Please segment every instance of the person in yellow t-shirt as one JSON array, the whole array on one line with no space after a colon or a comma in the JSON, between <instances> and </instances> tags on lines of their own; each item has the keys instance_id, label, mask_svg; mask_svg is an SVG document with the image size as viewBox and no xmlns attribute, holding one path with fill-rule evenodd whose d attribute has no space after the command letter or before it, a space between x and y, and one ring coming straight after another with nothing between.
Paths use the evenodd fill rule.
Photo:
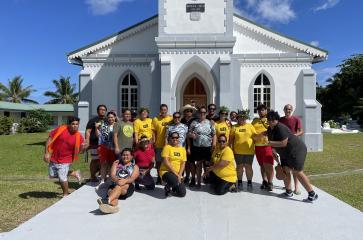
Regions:
<instances>
[{"instance_id":1,"label":"person in yellow t-shirt","mask_svg":"<svg viewBox=\"0 0 363 240\"><path fill-rule=\"evenodd\" d=\"M170 146L169 144L164 147L161 156L163 157L163 161L160 168L159 173L162 179L166 184L164 189L166 198L172 190L176 195L176 196L183 197L186 195L186 189L182 179L183 174L187 157L185 148L179 145L179 134L176 132L172 132L170 135L171 140L170 141Z\"/></svg>"},{"instance_id":2,"label":"person in yellow t-shirt","mask_svg":"<svg viewBox=\"0 0 363 240\"><path fill-rule=\"evenodd\" d=\"M213 165L207 169L204 175L205 181L210 184L216 195L223 195L229 191L233 191L236 190L235 183L237 180L237 175L234 156L233 152L231 148L227 146L227 137L223 134L218 137L218 145L212 155L212 159Z\"/></svg>"},{"instance_id":3,"label":"person in yellow t-shirt","mask_svg":"<svg viewBox=\"0 0 363 240\"><path fill-rule=\"evenodd\" d=\"M227 118L228 116L229 109L227 107L223 106L221 108L220 106L219 116L219 120L215 122L214 126L216 131L216 134L217 138L221 135L223 134L227 136L227 145L229 138L231 125Z\"/></svg>"},{"instance_id":4,"label":"person in yellow t-shirt","mask_svg":"<svg viewBox=\"0 0 363 240\"><path fill-rule=\"evenodd\" d=\"M254 157L255 150L254 139L258 139L256 137L257 133L255 129L252 124L246 122L249 117L249 110L243 110L238 113L237 118L237 124L232 127L230 138L230 146L232 147L236 161L237 166L238 186L239 190L243 188L242 186L243 172L245 169L247 180L247 187L250 191L252 188L252 182L253 172L252 165Z\"/></svg>"},{"instance_id":5,"label":"person in yellow t-shirt","mask_svg":"<svg viewBox=\"0 0 363 240\"><path fill-rule=\"evenodd\" d=\"M136 145L138 144L141 137L141 136L145 135L150 141L152 143L156 142L155 141L155 138L153 130L152 119L148 117L149 113L149 109L144 107L139 109L139 118L134 121L134 125L135 141Z\"/></svg>"},{"instance_id":6,"label":"person in yellow t-shirt","mask_svg":"<svg viewBox=\"0 0 363 240\"><path fill-rule=\"evenodd\" d=\"M173 119L172 116L168 115L168 106L165 104L161 104L160 107L160 111L159 116L155 117L152 121L153 128L155 136L155 141L154 145L156 158L156 166L157 172L159 171L162 160L161 154L162 150L165 145L165 137L166 129L169 124ZM161 184L161 178L158 176L156 183L157 185Z\"/></svg>"},{"instance_id":7,"label":"person in yellow t-shirt","mask_svg":"<svg viewBox=\"0 0 363 240\"><path fill-rule=\"evenodd\" d=\"M267 117L267 108L264 104L260 104L257 108L259 118L255 118L252 123L257 133L260 137L256 140L255 145L255 152L257 160L260 166L261 175L263 180L262 184L260 188L265 190L272 191L273 187L272 179L273 181L274 171L273 166L274 162L272 150L272 147L268 145L268 140L266 135L268 127Z\"/></svg>"}]
</instances>

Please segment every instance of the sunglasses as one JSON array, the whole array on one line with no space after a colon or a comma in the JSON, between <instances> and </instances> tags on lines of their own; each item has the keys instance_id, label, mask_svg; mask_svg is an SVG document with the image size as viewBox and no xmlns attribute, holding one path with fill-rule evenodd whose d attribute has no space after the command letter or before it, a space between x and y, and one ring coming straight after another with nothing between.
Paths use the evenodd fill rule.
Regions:
<instances>
[{"instance_id":1,"label":"sunglasses","mask_svg":"<svg viewBox=\"0 0 363 240\"><path fill-rule=\"evenodd\" d=\"M176 119L180 119L182 117L180 116L175 116L172 118Z\"/></svg>"},{"instance_id":2,"label":"sunglasses","mask_svg":"<svg viewBox=\"0 0 363 240\"><path fill-rule=\"evenodd\" d=\"M213 111L217 109L215 108L210 108L209 111Z\"/></svg>"},{"instance_id":3,"label":"sunglasses","mask_svg":"<svg viewBox=\"0 0 363 240\"><path fill-rule=\"evenodd\" d=\"M192 110L188 109L188 110L183 111L185 112L194 112Z\"/></svg>"},{"instance_id":4,"label":"sunglasses","mask_svg":"<svg viewBox=\"0 0 363 240\"><path fill-rule=\"evenodd\" d=\"M171 137L171 139L179 139L179 137Z\"/></svg>"},{"instance_id":5,"label":"sunglasses","mask_svg":"<svg viewBox=\"0 0 363 240\"><path fill-rule=\"evenodd\" d=\"M218 143L226 143L226 140L218 140Z\"/></svg>"},{"instance_id":6,"label":"sunglasses","mask_svg":"<svg viewBox=\"0 0 363 240\"><path fill-rule=\"evenodd\" d=\"M227 113L223 112L221 113L219 114L221 115L227 115Z\"/></svg>"}]
</instances>

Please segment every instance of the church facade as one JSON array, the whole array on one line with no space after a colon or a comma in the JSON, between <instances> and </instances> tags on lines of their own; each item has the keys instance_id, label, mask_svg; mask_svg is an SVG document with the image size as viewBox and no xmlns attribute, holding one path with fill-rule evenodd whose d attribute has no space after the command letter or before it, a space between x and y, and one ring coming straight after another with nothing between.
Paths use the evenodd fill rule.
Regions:
<instances>
[{"instance_id":1,"label":"church facade","mask_svg":"<svg viewBox=\"0 0 363 240\"><path fill-rule=\"evenodd\" d=\"M233 0L159 0L159 14L92 44L83 47L68 54L69 63L82 66L79 76L80 98L78 105L78 114L81 118L81 129L84 129L88 119L96 114L97 105L103 103L120 114L123 108L137 109L144 106L149 107L153 116L157 114L161 103L167 104L171 113L193 100L200 106L214 103L218 106L226 105L233 110L249 108L252 118L256 113L256 108L259 103L264 103L270 108L282 112L284 105L288 103L295 107L294 115L300 116L305 131L304 139L309 151L322 151L321 116L321 105L316 100L316 75L311 65L326 60L327 51L280 34L233 13Z\"/></svg>"}]
</instances>

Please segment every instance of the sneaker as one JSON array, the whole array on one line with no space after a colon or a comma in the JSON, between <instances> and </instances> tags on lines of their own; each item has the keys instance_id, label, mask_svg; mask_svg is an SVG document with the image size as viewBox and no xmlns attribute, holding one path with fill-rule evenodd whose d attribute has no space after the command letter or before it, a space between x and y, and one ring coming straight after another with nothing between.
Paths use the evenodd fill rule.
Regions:
<instances>
[{"instance_id":1,"label":"sneaker","mask_svg":"<svg viewBox=\"0 0 363 240\"><path fill-rule=\"evenodd\" d=\"M137 190L141 190L141 188L139 184L137 183L135 183L135 189Z\"/></svg>"},{"instance_id":2,"label":"sneaker","mask_svg":"<svg viewBox=\"0 0 363 240\"><path fill-rule=\"evenodd\" d=\"M238 190L243 190L243 183L242 182L238 182Z\"/></svg>"},{"instance_id":3,"label":"sneaker","mask_svg":"<svg viewBox=\"0 0 363 240\"><path fill-rule=\"evenodd\" d=\"M247 184L247 188L248 190L252 190L253 187L252 182L248 182Z\"/></svg>"},{"instance_id":4,"label":"sneaker","mask_svg":"<svg viewBox=\"0 0 363 240\"><path fill-rule=\"evenodd\" d=\"M189 184L189 187L195 187L196 184L195 179L196 178L192 178Z\"/></svg>"},{"instance_id":5,"label":"sneaker","mask_svg":"<svg viewBox=\"0 0 363 240\"><path fill-rule=\"evenodd\" d=\"M169 186L166 185L164 188L164 191L165 197L168 197L171 192L171 188L170 190Z\"/></svg>"},{"instance_id":6,"label":"sneaker","mask_svg":"<svg viewBox=\"0 0 363 240\"><path fill-rule=\"evenodd\" d=\"M293 197L293 193L290 189L290 191L285 191L283 194L284 197L289 197L287 198Z\"/></svg>"},{"instance_id":7,"label":"sneaker","mask_svg":"<svg viewBox=\"0 0 363 240\"><path fill-rule=\"evenodd\" d=\"M260 189L264 190L267 189L267 182L265 181L263 181L260 187Z\"/></svg>"},{"instance_id":8,"label":"sneaker","mask_svg":"<svg viewBox=\"0 0 363 240\"><path fill-rule=\"evenodd\" d=\"M307 200L311 202L317 200L318 198L318 194L315 193L314 195L309 195L307 199Z\"/></svg>"},{"instance_id":9,"label":"sneaker","mask_svg":"<svg viewBox=\"0 0 363 240\"><path fill-rule=\"evenodd\" d=\"M237 192L237 189L236 184L232 184L229 189L230 192Z\"/></svg>"},{"instance_id":10,"label":"sneaker","mask_svg":"<svg viewBox=\"0 0 363 240\"><path fill-rule=\"evenodd\" d=\"M81 174L79 170L77 170L75 174L75 176L77 179L77 180L80 185L82 184L82 178Z\"/></svg>"},{"instance_id":11,"label":"sneaker","mask_svg":"<svg viewBox=\"0 0 363 240\"><path fill-rule=\"evenodd\" d=\"M266 188L268 192L269 191L273 191L273 184L272 183L268 183Z\"/></svg>"},{"instance_id":12,"label":"sneaker","mask_svg":"<svg viewBox=\"0 0 363 240\"><path fill-rule=\"evenodd\" d=\"M187 178L184 178L184 184L188 184L189 182L189 178L185 177Z\"/></svg>"},{"instance_id":13,"label":"sneaker","mask_svg":"<svg viewBox=\"0 0 363 240\"><path fill-rule=\"evenodd\" d=\"M109 204L101 204L99 208L102 213L110 214L115 213L119 211L119 207L117 206L113 206Z\"/></svg>"},{"instance_id":14,"label":"sneaker","mask_svg":"<svg viewBox=\"0 0 363 240\"><path fill-rule=\"evenodd\" d=\"M199 189L201 188L201 183L199 181L196 185L196 188Z\"/></svg>"},{"instance_id":15,"label":"sneaker","mask_svg":"<svg viewBox=\"0 0 363 240\"><path fill-rule=\"evenodd\" d=\"M99 205L104 204L109 204L108 199L106 198L99 198L98 197L97 202Z\"/></svg>"}]
</instances>

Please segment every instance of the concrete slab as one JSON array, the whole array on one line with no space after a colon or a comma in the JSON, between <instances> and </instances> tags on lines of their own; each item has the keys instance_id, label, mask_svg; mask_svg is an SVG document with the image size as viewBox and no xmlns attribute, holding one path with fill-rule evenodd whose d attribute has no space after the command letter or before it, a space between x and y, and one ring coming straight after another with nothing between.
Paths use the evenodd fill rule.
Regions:
<instances>
[{"instance_id":1,"label":"concrete slab","mask_svg":"<svg viewBox=\"0 0 363 240\"><path fill-rule=\"evenodd\" d=\"M71 239L105 239L109 240L118 239L154 239L161 240L180 239L184 240L197 239L214 239L218 240L249 239L257 240L306 239L330 240L341 239L362 239L363 233L363 213L321 190L316 189L320 199L313 203L309 203L302 201L308 194L303 191L302 195L287 199L280 197L283 190L281 181L274 180L276 186L273 192L269 193L259 189L260 181L258 166L254 165L255 172L254 183L254 188L252 192L244 190L237 193L228 193L223 196L211 195L205 185L200 191L189 189L185 198L170 197L165 200L163 189L160 185L153 191L136 192L131 198L120 202L120 212L112 215L103 215L98 211L97 196L93 186L86 185L8 233L0 235L1 239L11 240L32 239L40 240L45 239L60 240Z\"/></svg>"}]
</instances>

